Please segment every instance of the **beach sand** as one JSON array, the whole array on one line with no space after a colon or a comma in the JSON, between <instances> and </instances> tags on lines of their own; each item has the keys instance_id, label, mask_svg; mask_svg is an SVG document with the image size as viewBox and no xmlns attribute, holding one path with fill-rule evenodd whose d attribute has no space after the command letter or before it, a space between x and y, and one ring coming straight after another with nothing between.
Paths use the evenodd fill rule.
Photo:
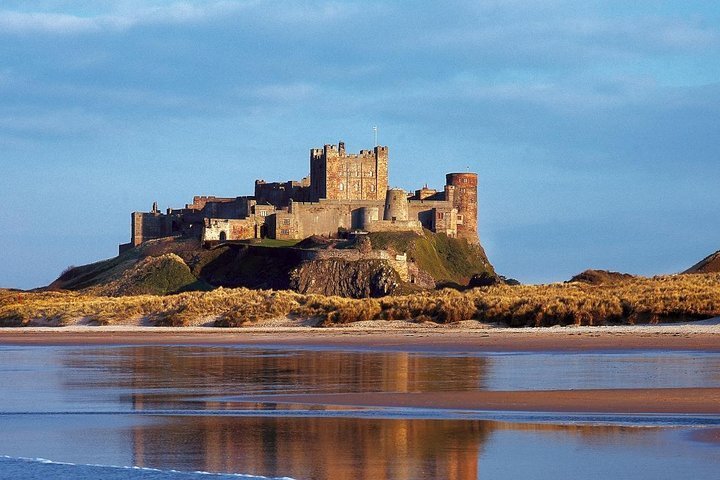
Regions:
<instances>
[{"instance_id":1,"label":"beach sand","mask_svg":"<svg viewBox=\"0 0 720 480\"><path fill-rule=\"evenodd\" d=\"M519 328L501 328L473 322L464 322L459 325L415 324L407 322L363 322L347 326L320 328L306 327L264 326L233 328L199 327L86 326L0 328L0 345L83 345L94 344L165 345L177 344L238 345L355 348L373 350L455 352L463 352L627 350L692 350L720 352L720 321L714 320L681 324L633 326Z\"/></svg>"}]
</instances>

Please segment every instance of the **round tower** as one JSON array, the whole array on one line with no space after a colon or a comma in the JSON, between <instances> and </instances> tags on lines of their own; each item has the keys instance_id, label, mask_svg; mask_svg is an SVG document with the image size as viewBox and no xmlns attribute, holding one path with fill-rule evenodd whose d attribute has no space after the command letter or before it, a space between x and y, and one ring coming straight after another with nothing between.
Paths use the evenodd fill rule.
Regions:
<instances>
[{"instance_id":1,"label":"round tower","mask_svg":"<svg viewBox=\"0 0 720 480\"><path fill-rule=\"evenodd\" d=\"M388 189L386 195L385 205L383 219L387 221L407 221L409 216L409 210L407 196L405 191L401 189Z\"/></svg>"},{"instance_id":2,"label":"round tower","mask_svg":"<svg viewBox=\"0 0 720 480\"><path fill-rule=\"evenodd\" d=\"M374 207L370 206L361 208L362 216L362 226L359 228L366 230L372 228L372 224L373 224L379 220L379 207Z\"/></svg>"},{"instance_id":3,"label":"round tower","mask_svg":"<svg viewBox=\"0 0 720 480\"><path fill-rule=\"evenodd\" d=\"M464 238L473 243L479 243L479 239L477 231L477 221L478 205L477 194L478 178L476 173L450 173L446 175L446 185L455 187L452 203L458 212L458 221L457 230L458 238Z\"/></svg>"}]
</instances>

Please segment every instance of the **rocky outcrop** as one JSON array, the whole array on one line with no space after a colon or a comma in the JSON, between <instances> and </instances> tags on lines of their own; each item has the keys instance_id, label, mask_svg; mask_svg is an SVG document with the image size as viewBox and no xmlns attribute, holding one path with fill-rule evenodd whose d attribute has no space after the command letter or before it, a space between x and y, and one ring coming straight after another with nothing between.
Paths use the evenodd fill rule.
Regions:
<instances>
[{"instance_id":1,"label":"rocky outcrop","mask_svg":"<svg viewBox=\"0 0 720 480\"><path fill-rule=\"evenodd\" d=\"M470 280L468 286L470 288L482 287L498 285L504 283L502 279L497 275L493 273L489 272L484 272L477 274L473 275Z\"/></svg>"},{"instance_id":2,"label":"rocky outcrop","mask_svg":"<svg viewBox=\"0 0 720 480\"><path fill-rule=\"evenodd\" d=\"M290 287L301 293L311 293L356 298L379 297L391 294L401 283L398 273L384 260L367 260L349 261L341 259L329 259L325 260L313 260L304 262L290 273Z\"/></svg>"},{"instance_id":3,"label":"rocky outcrop","mask_svg":"<svg viewBox=\"0 0 720 480\"><path fill-rule=\"evenodd\" d=\"M568 282L579 282L597 285L603 285L620 283L635 278L633 275L624 273L602 270L594 270L590 269L572 277Z\"/></svg>"}]
</instances>

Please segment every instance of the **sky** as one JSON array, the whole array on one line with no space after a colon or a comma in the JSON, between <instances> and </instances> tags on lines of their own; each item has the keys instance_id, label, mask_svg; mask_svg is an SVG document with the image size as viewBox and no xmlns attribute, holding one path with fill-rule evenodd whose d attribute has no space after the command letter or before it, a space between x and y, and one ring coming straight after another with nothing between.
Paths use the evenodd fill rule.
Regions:
<instances>
[{"instance_id":1,"label":"sky","mask_svg":"<svg viewBox=\"0 0 720 480\"><path fill-rule=\"evenodd\" d=\"M350 152L373 147L373 125L378 125L378 143L390 146L390 185L412 190L427 184L441 190L446 172L471 170L479 174L479 235L498 273L529 283L563 281L590 267L647 275L680 272L720 248L720 7L718 1L532 0L419 2L415 1L192 1L122 0L83 2L54 0L2 1L0 10L0 287L30 288L48 284L65 268L115 256L119 244L130 240L130 212L184 205L195 195L250 196L257 177L270 181L298 179L309 173L309 149L344 140Z\"/></svg>"}]
</instances>

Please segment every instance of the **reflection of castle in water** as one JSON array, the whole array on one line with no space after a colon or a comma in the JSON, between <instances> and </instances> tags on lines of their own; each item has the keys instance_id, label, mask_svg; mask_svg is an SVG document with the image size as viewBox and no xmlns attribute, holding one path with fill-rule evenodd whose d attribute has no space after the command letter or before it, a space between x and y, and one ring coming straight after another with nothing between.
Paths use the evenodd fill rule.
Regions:
<instances>
[{"instance_id":1,"label":"reflection of castle in water","mask_svg":"<svg viewBox=\"0 0 720 480\"><path fill-rule=\"evenodd\" d=\"M315 417L267 416L236 416L232 411L240 406L226 398L278 391L282 393L471 390L487 388L493 362L483 357L431 357L402 353L257 350L207 346L203 347L145 347L84 349L80 354L71 350L62 356L63 372L77 372L62 380L66 391L108 402L130 403L135 410L177 410L178 416L140 416L128 432L134 465L192 471L241 472L270 476L290 476L300 479L390 478L403 480L421 478L476 479L483 473L484 454L502 445L515 447L518 431L532 442L559 443L572 436L581 446L619 444L645 449L656 447L657 436L643 434L649 429L602 425L535 424L464 420L345 418L326 416L320 410ZM227 410L228 416L210 412L206 416L196 410Z\"/></svg>"},{"instance_id":2,"label":"reflection of castle in water","mask_svg":"<svg viewBox=\"0 0 720 480\"><path fill-rule=\"evenodd\" d=\"M338 418L317 417L191 417L171 417L166 423L136 427L133 432L135 465L160 468L177 464L178 457L189 463L184 469L217 472L234 472L268 476L289 476L300 479L404 479L429 478L461 480L478 478L478 462L481 445L485 436L485 422L473 421Z\"/></svg>"},{"instance_id":3,"label":"reflection of castle in water","mask_svg":"<svg viewBox=\"0 0 720 480\"><path fill-rule=\"evenodd\" d=\"M320 479L410 479L417 478L476 479L479 451L485 435L482 422L441 420L365 419L326 417L239 417L215 415L201 416L166 417L161 423L137 426L133 430L134 465L156 467L177 465L178 458L188 462L187 469L217 472L240 472L260 475ZM214 394L225 396L269 392L399 392L477 389L482 380L484 360L476 357L431 357L400 353L295 352L290 354L240 351L227 349L218 350L216 355L207 355L208 348L182 350L133 348L132 369L133 390L145 392L132 394L134 409L165 408L219 410L238 406L206 398ZM196 402L184 395L152 395L152 385L188 390L203 398Z\"/></svg>"}]
</instances>

